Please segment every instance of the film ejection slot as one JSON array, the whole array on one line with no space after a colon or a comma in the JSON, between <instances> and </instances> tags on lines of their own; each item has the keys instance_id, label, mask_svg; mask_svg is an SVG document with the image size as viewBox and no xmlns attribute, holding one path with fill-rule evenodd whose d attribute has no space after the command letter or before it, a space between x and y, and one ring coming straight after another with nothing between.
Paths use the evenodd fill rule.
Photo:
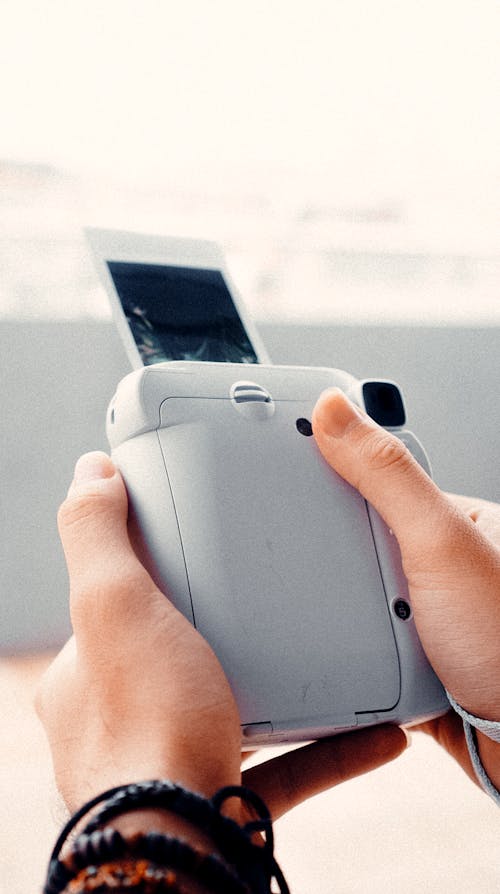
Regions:
<instances>
[{"instance_id":1,"label":"film ejection slot","mask_svg":"<svg viewBox=\"0 0 500 894\"><path fill-rule=\"evenodd\" d=\"M248 381L238 381L231 386L230 391L230 397L232 404L236 410L246 417L253 419L266 419L273 415L275 411L275 404L270 394L266 389L254 382Z\"/></svg>"}]
</instances>

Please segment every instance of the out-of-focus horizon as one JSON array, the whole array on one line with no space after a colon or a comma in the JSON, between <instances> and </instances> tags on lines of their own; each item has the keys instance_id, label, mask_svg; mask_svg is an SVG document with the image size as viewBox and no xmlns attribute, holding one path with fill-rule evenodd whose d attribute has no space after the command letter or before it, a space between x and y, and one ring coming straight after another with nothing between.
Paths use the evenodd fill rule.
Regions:
<instances>
[{"instance_id":1,"label":"out-of-focus horizon","mask_svg":"<svg viewBox=\"0 0 500 894\"><path fill-rule=\"evenodd\" d=\"M0 47L4 68L0 146L0 317L34 318L104 316L109 313L86 250L81 228L95 225L216 239L224 245L233 275L254 317L262 319L480 324L499 324L500 120L500 63L497 52L500 12L497 2L394 2L256 2L250 7L221 0L212 3L115 0L40 4L30 0L2 4Z\"/></svg>"}]
</instances>

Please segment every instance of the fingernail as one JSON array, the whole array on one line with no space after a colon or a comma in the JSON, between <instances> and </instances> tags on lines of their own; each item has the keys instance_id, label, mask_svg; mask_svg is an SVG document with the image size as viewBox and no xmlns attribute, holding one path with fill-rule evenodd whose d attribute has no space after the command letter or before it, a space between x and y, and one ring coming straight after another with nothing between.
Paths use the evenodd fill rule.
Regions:
<instances>
[{"instance_id":1,"label":"fingernail","mask_svg":"<svg viewBox=\"0 0 500 894\"><path fill-rule=\"evenodd\" d=\"M321 400L325 402L322 403L319 415L319 420L324 432L329 436L339 438L343 436L353 423L362 419L366 419L366 415L355 405L346 396L339 388L333 388L323 394Z\"/></svg>"},{"instance_id":2,"label":"fingernail","mask_svg":"<svg viewBox=\"0 0 500 894\"><path fill-rule=\"evenodd\" d=\"M79 484L95 480L103 479L112 477L115 472L115 467L111 460L105 453L99 452L92 452L86 454L79 458L75 466L73 482Z\"/></svg>"}]
</instances>

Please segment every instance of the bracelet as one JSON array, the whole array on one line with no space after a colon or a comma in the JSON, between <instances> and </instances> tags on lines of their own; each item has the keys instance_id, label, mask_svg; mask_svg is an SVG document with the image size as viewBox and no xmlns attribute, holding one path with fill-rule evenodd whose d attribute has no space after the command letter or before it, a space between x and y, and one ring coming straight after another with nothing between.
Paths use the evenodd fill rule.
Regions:
<instances>
[{"instance_id":1,"label":"bracelet","mask_svg":"<svg viewBox=\"0 0 500 894\"><path fill-rule=\"evenodd\" d=\"M117 830L109 828L93 832L90 836L83 833L74 841L65 863L52 860L43 894L59 894L66 889L73 894L76 880L87 881L90 890L100 886L105 890L105 867L114 866L114 875L122 880L121 888L135 886L139 888L155 885L161 889L176 881L175 873L169 880L165 867L195 874L197 879L208 887L224 894L249 894L249 890L216 855L201 853L186 843L170 836L154 832L143 834L139 833L126 838ZM147 867L155 868L149 877L144 874ZM138 866L144 866L144 871L138 875ZM122 881L127 877L127 885Z\"/></svg>"},{"instance_id":2,"label":"bracelet","mask_svg":"<svg viewBox=\"0 0 500 894\"><path fill-rule=\"evenodd\" d=\"M160 809L169 811L189 821L212 838L223 854L225 849L229 849L233 860L248 853L249 839L247 835L241 836L241 827L234 821L220 813L214 802L169 781L156 780L151 782L134 784L123 787L109 798L86 826L84 830L87 835L91 835L94 831L107 824L118 815L136 810L149 809Z\"/></svg>"},{"instance_id":3,"label":"bracelet","mask_svg":"<svg viewBox=\"0 0 500 894\"><path fill-rule=\"evenodd\" d=\"M166 891L170 894L187 894L187 889L178 885L175 873L170 869L165 869L144 860L134 862L130 861L118 864L114 863L106 863L99 866L89 866L81 871L69 884L69 894L103 894L110 890L116 889L123 890L124 885L128 890L143 894L158 894Z\"/></svg>"},{"instance_id":4,"label":"bracelet","mask_svg":"<svg viewBox=\"0 0 500 894\"><path fill-rule=\"evenodd\" d=\"M167 780L154 780L110 789L92 799L76 812L62 830L52 851L44 894L59 894L79 870L91 863L100 863L121 856L126 856L127 849L140 850L140 856L171 865L174 859L176 867L199 873L217 873L217 877L206 878L207 884L216 886L217 891L237 892L250 891L256 894L270 894L272 879L276 880L281 894L289 894L288 886L274 856L274 843L271 818L266 805L255 793L243 786L228 786L219 791L209 800ZM226 862L213 855L201 855L187 844L171 837L152 832L144 836L135 836L128 843L116 829L101 827L119 814L152 807L167 810L188 820L211 837ZM220 812L225 801L232 797L238 797L246 802L256 811L258 818L242 826ZM99 804L103 805L73 844L68 861L59 861L59 854L69 834L86 814ZM263 832L263 844L253 844L252 836L255 832Z\"/></svg>"},{"instance_id":5,"label":"bracelet","mask_svg":"<svg viewBox=\"0 0 500 894\"><path fill-rule=\"evenodd\" d=\"M485 720L469 713L459 705L447 690L446 694L452 708L462 719L465 737L471 762L477 779L484 791L500 806L500 792L495 786L489 777L483 765L478 751L476 729L492 740L500 743L500 722Z\"/></svg>"},{"instance_id":6,"label":"bracelet","mask_svg":"<svg viewBox=\"0 0 500 894\"><path fill-rule=\"evenodd\" d=\"M468 712L460 706L449 692L446 692L448 700L456 713L467 723L494 741L500 743L500 722L487 720L478 717Z\"/></svg>"}]
</instances>

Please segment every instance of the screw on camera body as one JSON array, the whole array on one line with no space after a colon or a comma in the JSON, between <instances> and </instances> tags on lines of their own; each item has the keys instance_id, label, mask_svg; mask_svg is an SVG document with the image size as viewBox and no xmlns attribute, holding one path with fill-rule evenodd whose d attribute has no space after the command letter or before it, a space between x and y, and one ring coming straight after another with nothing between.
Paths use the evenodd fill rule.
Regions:
<instances>
[{"instance_id":1,"label":"screw on camera body","mask_svg":"<svg viewBox=\"0 0 500 894\"><path fill-rule=\"evenodd\" d=\"M299 418L296 422L296 427L299 433L307 437L312 436L313 432L311 422L305 418Z\"/></svg>"}]
</instances>

